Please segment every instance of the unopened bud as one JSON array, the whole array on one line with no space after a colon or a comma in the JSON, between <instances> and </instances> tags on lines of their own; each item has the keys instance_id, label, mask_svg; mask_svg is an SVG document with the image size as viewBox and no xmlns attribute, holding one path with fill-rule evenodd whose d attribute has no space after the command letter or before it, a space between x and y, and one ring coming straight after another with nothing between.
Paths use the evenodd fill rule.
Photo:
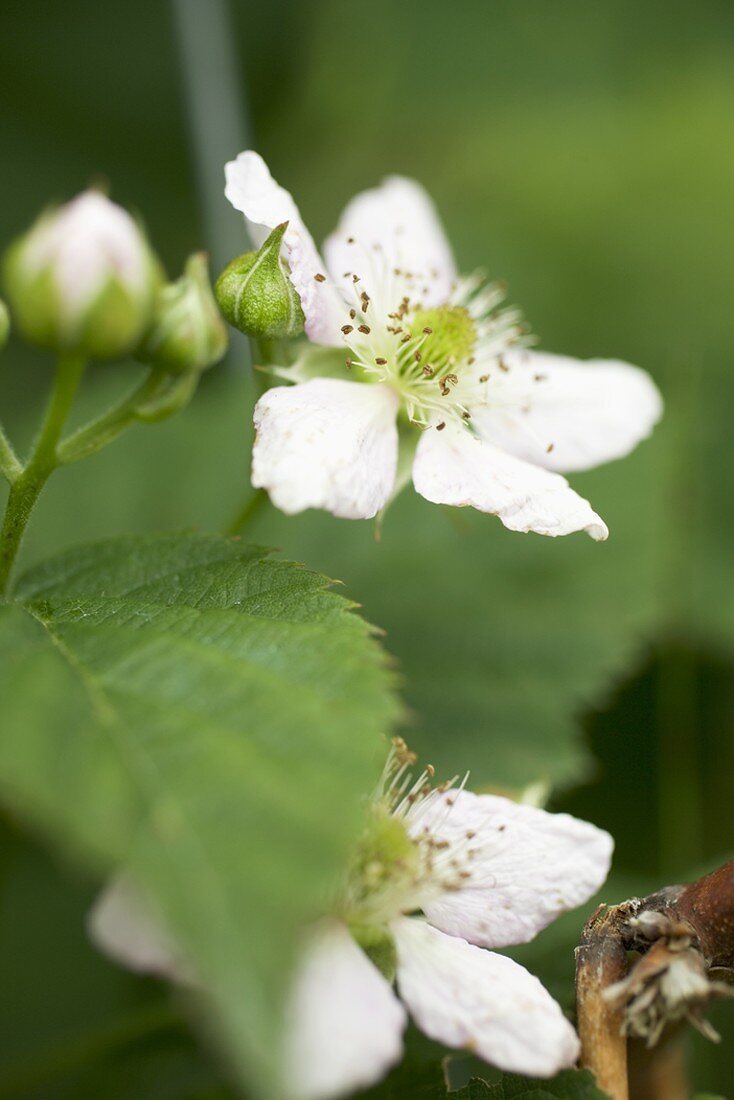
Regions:
<instances>
[{"instance_id":1,"label":"unopened bud","mask_svg":"<svg viewBox=\"0 0 734 1100\"><path fill-rule=\"evenodd\" d=\"M228 345L228 332L219 312L210 284L205 254L199 252L189 258L183 275L176 281L161 288L158 293L151 327L146 334L137 353L141 360L174 373L200 372L214 365L224 356Z\"/></svg>"},{"instance_id":2,"label":"unopened bud","mask_svg":"<svg viewBox=\"0 0 734 1100\"><path fill-rule=\"evenodd\" d=\"M4 302L0 299L0 349L4 346L7 341L10 330L10 319L7 307Z\"/></svg>"},{"instance_id":3,"label":"unopened bud","mask_svg":"<svg viewBox=\"0 0 734 1100\"><path fill-rule=\"evenodd\" d=\"M217 279L215 289L218 302L223 314L233 326L249 336L268 339L276 339L296 336L303 330L304 318L300 299L289 277L285 262L280 255L281 244L288 223L284 222L273 230L259 250L244 254L231 261Z\"/></svg>"},{"instance_id":4,"label":"unopened bud","mask_svg":"<svg viewBox=\"0 0 734 1100\"><path fill-rule=\"evenodd\" d=\"M128 212L98 192L90 189L64 205L43 214L28 232L11 245L5 257L4 272L9 302L21 333L32 342L59 352L73 352L100 359L120 358L132 350L149 323L159 278L157 262L139 226Z\"/></svg>"}]
</instances>

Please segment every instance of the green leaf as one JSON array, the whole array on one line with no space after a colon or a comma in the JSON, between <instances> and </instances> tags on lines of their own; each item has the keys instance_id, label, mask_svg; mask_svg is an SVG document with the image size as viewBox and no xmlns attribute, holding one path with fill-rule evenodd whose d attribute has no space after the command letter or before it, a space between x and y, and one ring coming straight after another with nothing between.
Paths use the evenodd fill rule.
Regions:
<instances>
[{"instance_id":1,"label":"green leaf","mask_svg":"<svg viewBox=\"0 0 734 1100\"><path fill-rule=\"evenodd\" d=\"M568 1070L561 1073L551 1080L530 1079L510 1074L504 1075L500 1083L489 1085L480 1079L472 1079L466 1087L447 1094L453 1100L608 1100L607 1094L597 1088L593 1075L588 1071Z\"/></svg>"},{"instance_id":2,"label":"green leaf","mask_svg":"<svg viewBox=\"0 0 734 1100\"><path fill-rule=\"evenodd\" d=\"M369 628L323 578L291 563L268 560L262 550L221 538L172 536L113 540L67 553L31 571L19 582L14 603L0 605L0 694L4 733L0 742L0 786L7 803L51 834L59 844L102 865L128 863L189 956L208 991L223 1041L240 1073L263 1095L277 1095L277 1029L298 928L321 911L359 821L360 799L374 781L385 754L380 739L396 716L391 674Z\"/></svg>"}]
</instances>

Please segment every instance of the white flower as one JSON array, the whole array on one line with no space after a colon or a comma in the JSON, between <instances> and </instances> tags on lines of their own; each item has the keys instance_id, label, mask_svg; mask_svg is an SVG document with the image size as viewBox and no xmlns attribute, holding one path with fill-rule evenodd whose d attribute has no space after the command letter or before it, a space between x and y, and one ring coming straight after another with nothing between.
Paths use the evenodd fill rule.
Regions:
<instances>
[{"instance_id":1,"label":"white flower","mask_svg":"<svg viewBox=\"0 0 734 1100\"><path fill-rule=\"evenodd\" d=\"M291 514L313 506L345 518L370 518L382 510L401 486L398 425L423 427L412 464L413 485L427 500L495 513L509 529L557 535L585 529L595 539L607 538L607 527L586 501L572 491L560 472L583 470L626 454L649 433L661 414L661 396L645 371L617 361L597 360L588 363L528 350L518 312L500 308L504 292L479 276L459 279L448 244L429 198L417 183L396 176L355 197L346 207L336 231L327 239L322 260L290 194L279 186L258 154L248 150L226 165L226 196L244 214L256 247L275 226L288 222L283 245L293 283L300 296L309 339L323 348L305 355L292 371L280 372L298 384L269 389L256 405L252 485L266 488L276 506Z\"/></svg>"},{"instance_id":2,"label":"white flower","mask_svg":"<svg viewBox=\"0 0 734 1100\"><path fill-rule=\"evenodd\" d=\"M613 844L609 835L587 823L494 796L430 786L431 769L412 782L408 769L415 758L397 741L333 914L312 933L295 979L287 1013L285 1071L287 1094L295 1100L329 1100L374 1083L400 1058L408 1013L428 1036L448 1046L470 1050L501 1069L546 1078L577 1061L579 1046L574 1029L539 981L515 961L485 949L526 943L562 913L583 903L599 889L608 872ZM93 939L113 956L135 968L182 975L172 945L140 913L127 888L118 884L104 895L92 914Z\"/></svg>"}]
</instances>

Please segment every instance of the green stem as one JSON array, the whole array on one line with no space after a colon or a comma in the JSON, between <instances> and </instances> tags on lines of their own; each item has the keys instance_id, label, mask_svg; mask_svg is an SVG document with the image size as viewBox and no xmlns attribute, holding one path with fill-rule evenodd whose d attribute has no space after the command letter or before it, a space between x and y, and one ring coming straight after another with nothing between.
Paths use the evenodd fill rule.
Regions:
<instances>
[{"instance_id":1,"label":"green stem","mask_svg":"<svg viewBox=\"0 0 734 1100\"><path fill-rule=\"evenodd\" d=\"M266 505L269 499L264 489L259 489L250 495L227 526L224 533L230 536L240 535L244 530ZM250 340L253 363L258 366L268 366L282 359L281 348L277 341L254 338ZM253 378L256 401L267 388L268 384L268 376L259 371L253 371Z\"/></svg>"},{"instance_id":2,"label":"green stem","mask_svg":"<svg viewBox=\"0 0 734 1100\"><path fill-rule=\"evenodd\" d=\"M158 393L167 376L164 372L154 368L144 380L118 404L65 439L58 448L59 464L66 465L93 454L120 435L125 429L138 419L138 410Z\"/></svg>"},{"instance_id":3,"label":"green stem","mask_svg":"<svg viewBox=\"0 0 734 1100\"><path fill-rule=\"evenodd\" d=\"M49 477L59 463L57 452L58 443L85 368L85 360L78 356L68 355L59 358L54 385L45 418L28 462L12 483L0 536L0 597L6 594L14 564L33 509Z\"/></svg>"},{"instance_id":4,"label":"green stem","mask_svg":"<svg viewBox=\"0 0 734 1100\"><path fill-rule=\"evenodd\" d=\"M0 472L11 485L18 477L22 471L22 465L18 459L12 446L1 425L0 426Z\"/></svg>"},{"instance_id":5,"label":"green stem","mask_svg":"<svg viewBox=\"0 0 734 1100\"><path fill-rule=\"evenodd\" d=\"M239 535L260 512L268 503L268 496L264 489L258 489L249 498L225 530L225 534L231 536Z\"/></svg>"}]
</instances>

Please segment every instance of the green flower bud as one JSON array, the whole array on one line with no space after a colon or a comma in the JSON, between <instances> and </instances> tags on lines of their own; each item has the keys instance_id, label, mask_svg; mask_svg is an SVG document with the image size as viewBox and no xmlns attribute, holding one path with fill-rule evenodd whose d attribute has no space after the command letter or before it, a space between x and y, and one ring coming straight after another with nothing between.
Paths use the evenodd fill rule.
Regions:
<instances>
[{"instance_id":1,"label":"green flower bud","mask_svg":"<svg viewBox=\"0 0 734 1100\"><path fill-rule=\"evenodd\" d=\"M233 326L249 336L267 339L275 339L296 336L302 332L304 319L299 296L290 280L285 262L280 257L281 243L288 224L284 222L271 232L259 251L246 253L231 261L218 278L215 288L218 303L224 315Z\"/></svg>"},{"instance_id":2,"label":"green flower bud","mask_svg":"<svg viewBox=\"0 0 734 1100\"><path fill-rule=\"evenodd\" d=\"M129 213L100 193L90 189L64 206L45 212L25 235L11 245L4 258L4 275L9 302L20 332L31 342L58 352L72 352L103 360L121 357L133 350L150 321L159 277L159 266L139 226Z\"/></svg>"},{"instance_id":3,"label":"green flower bud","mask_svg":"<svg viewBox=\"0 0 734 1100\"><path fill-rule=\"evenodd\" d=\"M186 265L185 272L178 280L163 287L158 292L152 324L137 352L137 356L143 361L173 373L205 370L221 360L227 349L229 340L227 328L221 317L210 284L205 253L191 255Z\"/></svg>"},{"instance_id":4,"label":"green flower bud","mask_svg":"<svg viewBox=\"0 0 734 1100\"><path fill-rule=\"evenodd\" d=\"M0 299L0 349L4 346L8 338L10 330L10 318L8 310L4 302Z\"/></svg>"}]
</instances>

